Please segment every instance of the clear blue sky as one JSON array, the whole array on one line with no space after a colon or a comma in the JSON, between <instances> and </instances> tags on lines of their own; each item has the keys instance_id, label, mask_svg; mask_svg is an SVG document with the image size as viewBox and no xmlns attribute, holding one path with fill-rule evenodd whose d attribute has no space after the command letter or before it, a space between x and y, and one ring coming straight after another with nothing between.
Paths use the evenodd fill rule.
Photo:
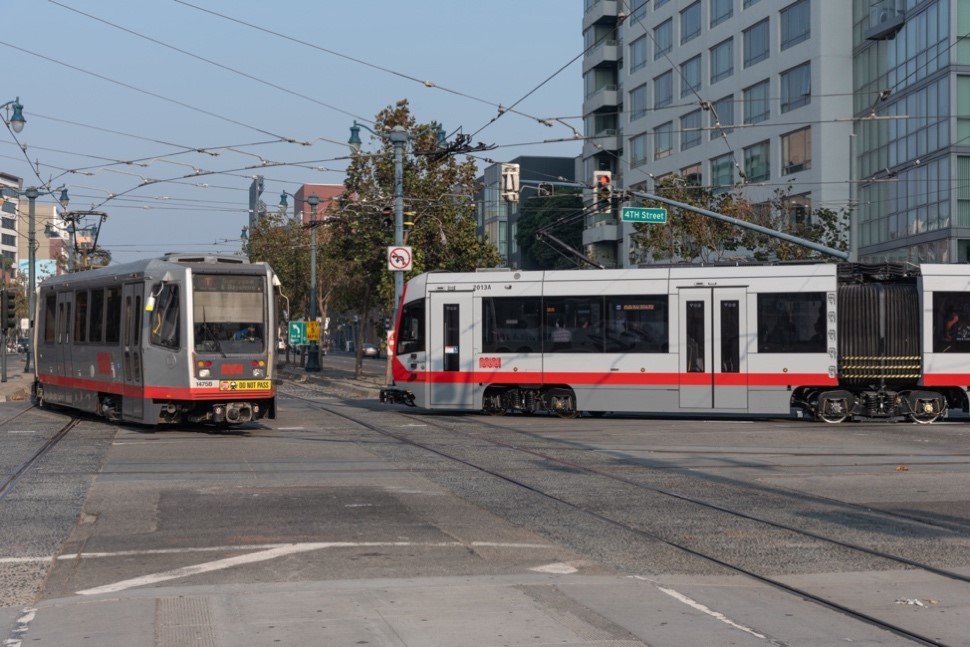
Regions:
<instances>
[{"instance_id":1,"label":"clear blue sky","mask_svg":"<svg viewBox=\"0 0 970 647\"><path fill-rule=\"evenodd\" d=\"M433 0L405 1L261 0L4 0L0 52L5 76L0 104L19 96L28 124L17 137L31 163L6 129L0 130L0 170L25 178L25 185L67 185L73 209L97 208L110 214L99 241L120 262L176 251L238 251L240 231L248 221L248 191L253 175L265 176L264 203L275 210L282 190L293 192L303 183L341 184L350 128L355 119L369 123L381 109L407 98L418 122L440 121L450 134L458 129L498 148L480 155L500 162L524 155L577 156L581 149L570 128L557 122L549 128L537 120L558 118L582 132L582 3L578 0ZM491 124L500 104L509 107L527 95L515 108ZM313 143L309 146L278 142L283 138ZM264 161L286 165L248 168ZM198 170L219 172L193 177Z\"/></svg>"}]
</instances>

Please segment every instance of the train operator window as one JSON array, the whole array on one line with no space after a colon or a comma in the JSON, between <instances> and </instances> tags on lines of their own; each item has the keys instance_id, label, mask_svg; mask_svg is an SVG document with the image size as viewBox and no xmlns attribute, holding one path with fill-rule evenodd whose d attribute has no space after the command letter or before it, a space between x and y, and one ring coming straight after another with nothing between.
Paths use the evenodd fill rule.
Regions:
<instances>
[{"instance_id":1,"label":"train operator window","mask_svg":"<svg viewBox=\"0 0 970 647\"><path fill-rule=\"evenodd\" d=\"M192 323L194 350L204 352L217 352L225 354L263 352L266 342L267 301L265 277L252 275L206 274L193 274L193 300Z\"/></svg>"},{"instance_id":2,"label":"train operator window","mask_svg":"<svg viewBox=\"0 0 970 647\"><path fill-rule=\"evenodd\" d=\"M419 299L403 305L399 329L396 341L396 354L401 355L425 351L425 299Z\"/></svg>"},{"instance_id":3,"label":"train operator window","mask_svg":"<svg viewBox=\"0 0 970 647\"><path fill-rule=\"evenodd\" d=\"M178 348L180 343L179 336L179 290L177 284L166 284L160 290L155 298L155 302L151 316L151 335L150 340L152 344L164 346L170 348Z\"/></svg>"},{"instance_id":4,"label":"train operator window","mask_svg":"<svg viewBox=\"0 0 970 647\"><path fill-rule=\"evenodd\" d=\"M824 292L808 292L804 293L762 293L757 296L758 353L805 353L826 352L826 300Z\"/></svg>"}]
</instances>

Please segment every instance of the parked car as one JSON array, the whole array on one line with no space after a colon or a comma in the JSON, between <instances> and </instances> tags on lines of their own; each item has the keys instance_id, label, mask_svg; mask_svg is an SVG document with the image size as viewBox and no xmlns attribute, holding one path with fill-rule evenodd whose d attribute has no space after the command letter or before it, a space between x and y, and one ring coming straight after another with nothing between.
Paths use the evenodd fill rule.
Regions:
<instances>
[{"instance_id":1,"label":"parked car","mask_svg":"<svg viewBox=\"0 0 970 647\"><path fill-rule=\"evenodd\" d=\"M380 358L381 354L378 346L372 343L363 343L361 349L363 357Z\"/></svg>"}]
</instances>

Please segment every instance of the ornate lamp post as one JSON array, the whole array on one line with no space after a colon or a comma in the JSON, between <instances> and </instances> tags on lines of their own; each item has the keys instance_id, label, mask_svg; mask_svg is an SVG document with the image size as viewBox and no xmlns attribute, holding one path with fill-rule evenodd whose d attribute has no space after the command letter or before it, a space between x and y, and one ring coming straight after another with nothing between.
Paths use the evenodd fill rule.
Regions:
<instances>
[{"instance_id":1,"label":"ornate lamp post","mask_svg":"<svg viewBox=\"0 0 970 647\"><path fill-rule=\"evenodd\" d=\"M12 106L12 114L9 119L5 119L5 123L16 133L20 133L24 128L26 121L22 112L23 106L19 102L19 97L14 100L0 104L0 110Z\"/></svg>"},{"instance_id":2,"label":"ornate lamp post","mask_svg":"<svg viewBox=\"0 0 970 647\"><path fill-rule=\"evenodd\" d=\"M351 134L348 143L355 154L360 151L362 143L359 133L362 127L381 139L387 138L393 145L395 170L394 181L394 246L403 246L404 231L403 226L403 157L404 147L409 137L407 131L400 125L394 126L387 134L379 134L364 124L354 121L354 125L350 128ZM401 298L403 291L403 271L394 271L394 317L391 325L396 325Z\"/></svg>"}]
</instances>

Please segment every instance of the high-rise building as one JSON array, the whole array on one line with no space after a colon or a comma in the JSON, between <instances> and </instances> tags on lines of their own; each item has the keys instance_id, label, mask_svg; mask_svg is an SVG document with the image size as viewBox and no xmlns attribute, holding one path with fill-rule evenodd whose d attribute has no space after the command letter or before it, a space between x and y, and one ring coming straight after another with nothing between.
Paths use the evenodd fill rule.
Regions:
<instances>
[{"instance_id":1,"label":"high-rise building","mask_svg":"<svg viewBox=\"0 0 970 647\"><path fill-rule=\"evenodd\" d=\"M970 25L970 4L956 0L686 0L585 0L583 26L586 51L583 61L585 134L582 163L584 181L591 183L595 170L611 170L615 187L651 192L657 180L675 172L691 183L722 191L739 188L752 203L766 201L779 189L787 194L791 217L797 218L823 206L846 214L850 223L852 254L860 260L967 261L970 254L970 191L960 190L970 182L970 116L970 76L957 73L970 59L970 45L962 41ZM620 222L614 212L588 219L583 243L596 259L617 266L635 261L628 253L632 225Z\"/></svg>"}]
</instances>

